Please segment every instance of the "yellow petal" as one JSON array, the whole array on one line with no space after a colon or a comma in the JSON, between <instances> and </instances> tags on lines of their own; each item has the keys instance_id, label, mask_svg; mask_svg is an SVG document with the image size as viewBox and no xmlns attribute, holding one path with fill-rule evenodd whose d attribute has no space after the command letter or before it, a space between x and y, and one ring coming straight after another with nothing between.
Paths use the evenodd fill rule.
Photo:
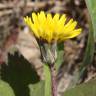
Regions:
<instances>
[{"instance_id":1,"label":"yellow petal","mask_svg":"<svg viewBox=\"0 0 96 96\"><path fill-rule=\"evenodd\" d=\"M52 19L52 15L51 14L47 14L46 27L50 29L50 30L54 30L54 26L52 25L54 25ZM46 29L46 31L47 31L47 30Z\"/></svg>"},{"instance_id":2,"label":"yellow petal","mask_svg":"<svg viewBox=\"0 0 96 96\"><path fill-rule=\"evenodd\" d=\"M39 15L38 13L38 16L39 22L45 22L46 18L44 11L41 11Z\"/></svg>"},{"instance_id":3,"label":"yellow petal","mask_svg":"<svg viewBox=\"0 0 96 96\"><path fill-rule=\"evenodd\" d=\"M53 18L53 21L58 21L60 16L58 13L56 13Z\"/></svg>"},{"instance_id":4,"label":"yellow petal","mask_svg":"<svg viewBox=\"0 0 96 96\"><path fill-rule=\"evenodd\" d=\"M34 25L31 27L34 34L38 39L40 36L37 28L36 25Z\"/></svg>"},{"instance_id":5,"label":"yellow petal","mask_svg":"<svg viewBox=\"0 0 96 96\"><path fill-rule=\"evenodd\" d=\"M63 14L60 19L59 21L59 25L60 24L64 25L66 21L66 16L67 15Z\"/></svg>"},{"instance_id":6,"label":"yellow petal","mask_svg":"<svg viewBox=\"0 0 96 96\"><path fill-rule=\"evenodd\" d=\"M49 43L50 42L52 41L52 30L49 30L48 28L46 36L46 41L47 39Z\"/></svg>"},{"instance_id":7,"label":"yellow petal","mask_svg":"<svg viewBox=\"0 0 96 96\"><path fill-rule=\"evenodd\" d=\"M68 28L70 25L71 23L72 25L73 19L69 19L71 20L66 24L65 23L64 29Z\"/></svg>"},{"instance_id":8,"label":"yellow petal","mask_svg":"<svg viewBox=\"0 0 96 96\"><path fill-rule=\"evenodd\" d=\"M82 29L81 28L77 29L73 30L75 31L69 32L70 33L65 35L65 34L59 38L62 40L65 40L71 38L73 38L77 36L81 33Z\"/></svg>"},{"instance_id":9,"label":"yellow petal","mask_svg":"<svg viewBox=\"0 0 96 96\"><path fill-rule=\"evenodd\" d=\"M66 31L66 33L71 31L74 30L77 24L77 22L76 21L72 22L69 26L70 27L66 27L64 30L65 33Z\"/></svg>"},{"instance_id":10,"label":"yellow petal","mask_svg":"<svg viewBox=\"0 0 96 96\"><path fill-rule=\"evenodd\" d=\"M30 28L33 32L35 36L39 38L38 27L35 25L37 24L33 24L31 18L29 16L28 20L28 24Z\"/></svg>"},{"instance_id":11,"label":"yellow petal","mask_svg":"<svg viewBox=\"0 0 96 96\"><path fill-rule=\"evenodd\" d=\"M28 23L28 16L24 17L24 20L27 25Z\"/></svg>"},{"instance_id":12,"label":"yellow petal","mask_svg":"<svg viewBox=\"0 0 96 96\"><path fill-rule=\"evenodd\" d=\"M24 17L24 21L26 24L26 17Z\"/></svg>"},{"instance_id":13,"label":"yellow petal","mask_svg":"<svg viewBox=\"0 0 96 96\"><path fill-rule=\"evenodd\" d=\"M49 12L47 15L47 22L52 22L52 16Z\"/></svg>"},{"instance_id":14,"label":"yellow petal","mask_svg":"<svg viewBox=\"0 0 96 96\"><path fill-rule=\"evenodd\" d=\"M46 33L49 37L50 38L51 38L54 30L54 28L52 20L52 15L48 13L47 15L46 26L45 31L46 29ZM48 30L48 31L47 32L47 30Z\"/></svg>"},{"instance_id":15,"label":"yellow petal","mask_svg":"<svg viewBox=\"0 0 96 96\"><path fill-rule=\"evenodd\" d=\"M32 19L34 23L38 23L38 19L36 13L33 12L32 15Z\"/></svg>"},{"instance_id":16,"label":"yellow petal","mask_svg":"<svg viewBox=\"0 0 96 96\"><path fill-rule=\"evenodd\" d=\"M56 30L58 33L59 34L62 32L66 21L66 17L65 14L63 14L58 22L58 26L57 26Z\"/></svg>"},{"instance_id":17,"label":"yellow petal","mask_svg":"<svg viewBox=\"0 0 96 96\"><path fill-rule=\"evenodd\" d=\"M45 33L44 30L45 30L45 26L46 18L44 11L41 11L40 14L38 12L38 19L39 27L40 35L42 38Z\"/></svg>"}]
</instances>

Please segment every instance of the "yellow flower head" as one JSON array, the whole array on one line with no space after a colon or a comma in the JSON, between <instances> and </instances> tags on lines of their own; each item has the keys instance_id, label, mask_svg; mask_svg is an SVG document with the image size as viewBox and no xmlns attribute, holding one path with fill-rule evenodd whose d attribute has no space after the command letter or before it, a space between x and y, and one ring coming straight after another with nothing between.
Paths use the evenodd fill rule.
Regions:
<instances>
[{"instance_id":1,"label":"yellow flower head","mask_svg":"<svg viewBox=\"0 0 96 96\"><path fill-rule=\"evenodd\" d=\"M49 43L54 42L52 41L57 41L55 42L59 41L60 42L65 40L71 38L75 37L80 34L82 29L81 28L77 29L76 28L77 22L72 19L71 19L66 23L67 18L66 17L64 13L61 17L60 14L56 13L53 18L52 15L50 13L46 14L44 13L46 12L42 11L41 12L36 14L36 13L33 12L32 15L32 17L27 17L29 16L24 17L24 20L25 22L29 27L32 31L36 38L44 40L48 42Z\"/></svg>"}]
</instances>

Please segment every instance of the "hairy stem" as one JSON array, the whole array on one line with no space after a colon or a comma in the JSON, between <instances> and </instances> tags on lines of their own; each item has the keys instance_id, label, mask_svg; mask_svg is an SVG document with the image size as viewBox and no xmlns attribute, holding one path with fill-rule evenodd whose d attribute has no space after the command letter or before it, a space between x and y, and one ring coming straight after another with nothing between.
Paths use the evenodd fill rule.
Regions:
<instances>
[{"instance_id":1,"label":"hairy stem","mask_svg":"<svg viewBox=\"0 0 96 96\"><path fill-rule=\"evenodd\" d=\"M53 64L49 66L50 68L51 78L52 86L51 84L52 88L51 86L52 90L52 96L57 96L57 88L56 75L56 70L54 64Z\"/></svg>"}]
</instances>

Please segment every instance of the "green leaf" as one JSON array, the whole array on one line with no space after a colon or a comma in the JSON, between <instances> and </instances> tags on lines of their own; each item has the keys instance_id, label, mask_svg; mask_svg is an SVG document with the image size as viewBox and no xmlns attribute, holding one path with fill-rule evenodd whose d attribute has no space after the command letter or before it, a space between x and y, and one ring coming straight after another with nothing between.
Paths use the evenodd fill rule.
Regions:
<instances>
[{"instance_id":1,"label":"green leaf","mask_svg":"<svg viewBox=\"0 0 96 96\"><path fill-rule=\"evenodd\" d=\"M64 51L62 50L59 51L57 51L57 56L56 65L55 65L56 67L57 73L64 60L63 56L64 58Z\"/></svg>"},{"instance_id":2,"label":"green leaf","mask_svg":"<svg viewBox=\"0 0 96 96\"><path fill-rule=\"evenodd\" d=\"M51 96L51 76L49 66L46 64L44 64L44 70L45 82L45 95L43 96Z\"/></svg>"},{"instance_id":3,"label":"green leaf","mask_svg":"<svg viewBox=\"0 0 96 96\"><path fill-rule=\"evenodd\" d=\"M96 80L93 80L89 82L84 84L79 85L76 87L68 90L64 93L62 93L64 94L60 96L96 96Z\"/></svg>"},{"instance_id":4,"label":"green leaf","mask_svg":"<svg viewBox=\"0 0 96 96\"><path fill-rule=\"evenodd\" d=\"M29 84L29 92L30 96L45 96L44 93L44 84L45 86L44 81L41 81L35 84Z\"/></svg>"},{"instance_id":5,"label":"green leaf","mask_svg":"<svg viewBox=\"0 0 96 96\"><path fill-rule=\"evenodd\" d=\"M94 38L96 42L96 0L85 0L86 2L87 7L92 21L92 24L94 33L92 34L94 34Z\"/></svg>"},{"instance_id":6,"label":"green leaf","mask_svg":"<svg viewBox=\"0 0 96 96\"><path fill-rule=\"evenodd\" d=\"M58 73L58 70L62 64L64 60L63 55L64 57L64 43L59 43L57 46L57 55L56 66L55 64L56 68L56 69Z\"/></svg>"},{"instance_id":7,"label":"green leaf","mask_svg":"<svg viewBox=\"0 0 96 96\"><path fill-rule=\"evenodd\" d=\"M11 87L8 83L1 80L0 81L0 96L15 96L13 91Z\"/></svg>"}]
</instances>

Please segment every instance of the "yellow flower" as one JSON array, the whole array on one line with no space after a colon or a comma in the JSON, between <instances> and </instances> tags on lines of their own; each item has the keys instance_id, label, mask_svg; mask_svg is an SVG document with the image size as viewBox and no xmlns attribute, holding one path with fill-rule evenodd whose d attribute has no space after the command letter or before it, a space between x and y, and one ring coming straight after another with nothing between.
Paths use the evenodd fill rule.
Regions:
<instances>
[{"instance_id":1,"label":"yellow flower","mask_svg":"<svg viewBox=\"0 0 96 96\"><path fill-rule=\"evenodd\" d=\"M45 14L44 10L43 12L42 10L41 12L36 14L36 13L33 12L32 15L32 17L27 17L29 16L24 17L24 20L25 22L29 27L32 31L36 38L44 40L48 42L48 43L55 42L53 41L61 42L67 39L75 37L80 34L82 29L80 28L76 29L77 22L72 19L70 19L66 24L66 21L67 19L65 14L64 14L60 16L60 14L56 13L53 18L52 15L49 13Z\"/></svg>"}]
</instances>

